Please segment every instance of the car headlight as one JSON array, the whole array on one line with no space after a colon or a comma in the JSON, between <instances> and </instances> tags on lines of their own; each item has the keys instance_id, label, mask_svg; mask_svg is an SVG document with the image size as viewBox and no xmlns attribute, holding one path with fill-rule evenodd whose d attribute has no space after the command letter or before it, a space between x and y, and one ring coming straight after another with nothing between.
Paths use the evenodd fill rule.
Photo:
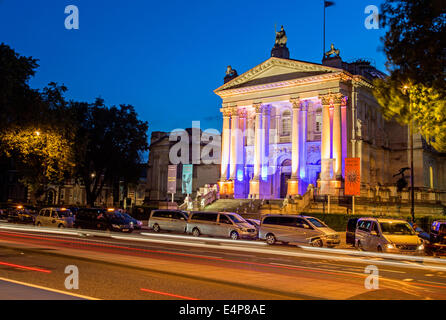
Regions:
<instances>
[{"instance_id":1,"label":"car headlight","mask_svg":"<svg viewBox=\"0 0 446 320\"><path fill-rule=\"evenodd\" d=\"M420 244L417 249L420 250L424 250L424 244Z\"/></svg>"},{"instance_id":2,"label":"car headlight","mask_svg":"<svg viewBox=\"0 0 446 320\"><path fill-rule=\"evenodd\" d=\"M386 245L387 249L393 249L396 247L392 244L388 244Z\"/></svg>"},{"instance_id":3,"label":"car headlight","mask_svg":"<svg viewBox=\"0 0 446 320\"><path fill-rule=\"evenodd\" d=\"M112 227L115 228L119 229L120 227L120 225L112 224Z\"/></svg>"}]
</instances>

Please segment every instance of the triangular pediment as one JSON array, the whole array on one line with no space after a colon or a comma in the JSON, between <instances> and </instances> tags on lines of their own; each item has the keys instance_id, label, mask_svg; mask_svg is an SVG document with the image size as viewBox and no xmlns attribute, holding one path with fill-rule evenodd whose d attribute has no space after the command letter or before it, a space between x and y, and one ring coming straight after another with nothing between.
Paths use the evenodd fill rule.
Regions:
<instances>
[{"instance_id":1,"label":"triangular pediment","mask_svg":"<svg viewBox=\"0 0 446 320\"><path fill-rule=\"evenodd\" d=\"M230 81L214 91L217 93L221 91L239 88L266 84L271 83L315 76L330 73L340 72L343 70L318 64L295 60L272 57L267 60Z\"/></svg>"}]
</instances>

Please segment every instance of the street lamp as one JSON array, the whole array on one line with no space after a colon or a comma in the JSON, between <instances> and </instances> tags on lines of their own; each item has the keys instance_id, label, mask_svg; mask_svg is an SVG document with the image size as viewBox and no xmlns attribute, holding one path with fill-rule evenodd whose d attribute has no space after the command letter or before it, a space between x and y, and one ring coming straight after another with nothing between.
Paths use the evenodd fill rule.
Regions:
<instances>
[{"instance_id":1,"label":"street lamp","mask_svg":"<svg viewBox=\"0 0 446 320\"><path fill-rule=\"evenodd\" d=\"M411 210L412 222L415 222L414 203L414 172L413 157L414 159L413 150L413 121L412 106L410 93L410 91L408 95L409 101L409 114L410 118L409 123L409 138L410 160L410 188L411 206ZM404 95L405 94L406 96L407 90L408 92L409 86L408 85L404 85L402 89Z\"/></svg>"}]
</instances>

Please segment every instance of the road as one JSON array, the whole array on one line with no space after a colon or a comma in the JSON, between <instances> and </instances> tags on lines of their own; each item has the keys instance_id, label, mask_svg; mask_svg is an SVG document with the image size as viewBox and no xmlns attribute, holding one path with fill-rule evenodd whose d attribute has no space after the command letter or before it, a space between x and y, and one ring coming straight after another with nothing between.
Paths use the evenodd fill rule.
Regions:
<instances>
[{"instance_id":1,"label":"road","mask_svg":"<svg viewBox=\"0 0 446 320\"><path fill-rule=\"evenodd\" d=\"M446 299L446 266L444 259L437 262L389 258L384 255L365 256L354 250L347 253L339 251L315 251L293 246L267 246L259 242L254 243L226 241L215 239L193 239L172 235L135 234L125 235L117 233L100 234L69 234L49 233L31 229L24 230L3 228L0 224L0 278L43 287L69 294L74 294L83 299L180 299L184 300L299 299ZM67 290L64 285L67 275L64 271L67 265L76 265L79 271L79 289ZM368 265L375 265L379 272L379 289L368 290L364 284L369 275L363 272ZM25 298L45 298L48 293L28 289ZM10 290L10 298L24 299L24 293L16 290Z\"/></svg>"}]
</instances>

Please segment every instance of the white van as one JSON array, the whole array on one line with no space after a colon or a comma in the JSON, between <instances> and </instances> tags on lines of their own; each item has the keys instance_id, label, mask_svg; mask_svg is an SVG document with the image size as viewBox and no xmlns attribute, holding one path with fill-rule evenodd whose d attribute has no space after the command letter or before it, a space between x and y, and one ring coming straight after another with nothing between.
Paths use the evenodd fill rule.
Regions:
<instances>
[{"instance_id":1,"label":"white van","mask_svg":"<svg viewBox=\"0 0 446 320\"><path fill-rule=\"evenodd\" d=\"M371 251L391 253L402 253L416 255L424 255L424 246L422 241L417 235L409 223L403 220L378 218L360 218L357 223L355 234L355 247L360 250L367 251Z\"/></svg>"}]
</instances>

